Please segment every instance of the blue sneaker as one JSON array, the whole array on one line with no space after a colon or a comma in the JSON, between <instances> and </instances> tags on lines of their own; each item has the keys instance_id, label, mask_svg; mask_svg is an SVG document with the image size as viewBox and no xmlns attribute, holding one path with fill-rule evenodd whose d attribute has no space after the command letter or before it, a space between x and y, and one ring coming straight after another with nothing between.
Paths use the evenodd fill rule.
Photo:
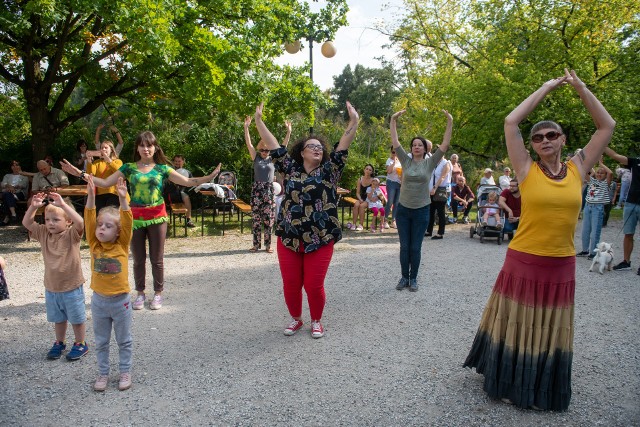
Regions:
<instances>
[{"instance_id":1,"label":"blue sneaker","mask_svg":"<svg viewBox=\"0 0 640 427\"><path fill-rule=\"evenodd\" d=\"M66 355L67 360L72 361L80 359L82 357L88 353L88 347L86 343L82 343L74 342L74 346L73 344L71 351Z\"/></svg>"},{"instance_id":2,"label":"blue sneaker","mask_svg":"<svg viewBox=\"0 0 640 427\"><path fill-rule=\"evenodd\" d=\"M60 341L55 341L52 347L47 354L47 358L52 360L57 359L59 359L66 348L66 344L64 342Z\"/></svg>"}]
</instances>

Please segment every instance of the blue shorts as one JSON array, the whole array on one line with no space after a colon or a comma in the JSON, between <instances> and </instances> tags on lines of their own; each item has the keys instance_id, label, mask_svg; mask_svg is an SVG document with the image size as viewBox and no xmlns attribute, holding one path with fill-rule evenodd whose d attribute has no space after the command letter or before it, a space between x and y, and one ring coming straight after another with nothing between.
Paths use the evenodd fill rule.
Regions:
<instances>
[{"instance_id":1,"label":"blue shorts","mask_svg":"<svg viewBox=\"0 0 640 427\"><path fill-rule=\"evenodd\" d=\"M45 295L47 318L48 322L59 323L68 321L73 325L85 323L86 319L85 299L84 295L83 284L77 288L73 290L65 292L53 292L46 290Z\"/></svg>"},{"instance_id":2,"label":"blue shorts","mask_svg":"<svg viewBox=\"0 0 640 427\"><path fill-rule=\"evenodd\" d=\"M627 202L625 202L623 212L623 234L628 235L633 235L635 232L636 225L640 224L640 205Z\"/></svg>"}]
</instances>

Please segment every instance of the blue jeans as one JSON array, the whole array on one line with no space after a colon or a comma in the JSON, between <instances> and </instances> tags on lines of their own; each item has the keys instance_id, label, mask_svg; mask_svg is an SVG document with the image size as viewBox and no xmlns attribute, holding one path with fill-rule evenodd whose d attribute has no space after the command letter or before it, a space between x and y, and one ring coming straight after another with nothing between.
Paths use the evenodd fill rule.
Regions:
<instances>
[{"instance_id":1,"label":"blue jeans","mask_svg":"<svg viewBox=\"0 0 640 427\"><path fill-rule=\"evenodd\" d=\"M412 279L416 280L421 260L421 248L430 215L429 205L415 209L407 208L398 203L396 221L400 244L400 255L401 273L403 278Z\"/></svg>"},{"instance_id":2,"label":"blue jeans","mask_svg":"<svg viewBox=\"0 0 640 427\"><path fill-rule=\"evenodd\" d=\"M509 222L507 218L505 218L503 229L503 232L506 233L511 233L516 230L517 230L519 223L519 221L514 223Z\"/></svg>"},{"instance_id":3,"label":"blue jeans","mask_svg":"<svg viewBox=\"0 0 640 427\"><path fill-rule=\"evenodd\" d=\"M401 184L395 181L387 180L386 182L387 194L387 198L386 211L387 215L391 212L391 217L394 222L397 216L397 212L399 201L400 190Z\"/></svg>"},{"instance_id":4,"label":"blue jeans","mask_svg":"<svg viewBox=\"0 0 640 427\"><path fill-rule=\"evenodd\" d=\"M604 204L600 204L586 203L583 213L582 236L582 250L588 252L590 256L593 256L593 251L599 242L601 234L604 211Z\"/></svg>"}]
</instances>

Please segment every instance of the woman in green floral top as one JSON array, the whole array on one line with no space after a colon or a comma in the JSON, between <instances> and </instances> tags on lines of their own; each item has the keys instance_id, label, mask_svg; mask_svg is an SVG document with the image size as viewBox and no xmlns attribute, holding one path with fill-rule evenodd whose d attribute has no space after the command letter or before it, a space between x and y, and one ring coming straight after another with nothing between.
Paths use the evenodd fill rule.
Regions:
<instances>
[{"instance_id":1,"label":"woman in green floral top","mask_svg":"<svg viewBox=\"0 0 640 427\"><path fill-rule=\"evenodd\" d=\"M145 281L146 241L149 240L149 257L151 262L155 296L149 306L153 310L161 309L163 301L164 270L163 263L164 247L168 220L163 197L163 182L167 179L179 185L190 187L212 181L221 169L220 163L210 175L197 178L185 178L168 165L168 161L152 132L144 131L137 136L135 145L134 162L125 164L116 172L104 179L94 177L93 181L97 187L112 187L121 176L128 180L131 194L131 209L134 217L133 232L131 247L134 263L134 281L138 294L133 305L133 309L143 309L145 300ZM66 160L60 163L66 172L84 179L86 174L75 167Z\"/></svg>"},{"instance_id":2,"label":"woman in green floral top","mask_svg":"<svg viewBox=\"0 0 640 427\"><path fill-rule=\"evenodd\" d=\"M306 292L310 310L312 326L311 334L314 339L324 336L324 329L320 321L325 303L324 281L333 252L333 245L343 237L337 211L337 186L345 164L349 147L355 136L359 117L352 105L346 102L350 121L335 150L329 153L326 143L321 139L313 135L303 138L295 143L290 154L277 141L262 121L263 104L256 108L255 120L258 131L266 147L270 149L276 170L284 174L285 194L277 220L276 234L279 238L277 244L278 257L283 281L283 291L286 305L292 318L291 322L284 331L285 335L294 335L302 326L302 288Z\"/></svg>"}]
</instances>

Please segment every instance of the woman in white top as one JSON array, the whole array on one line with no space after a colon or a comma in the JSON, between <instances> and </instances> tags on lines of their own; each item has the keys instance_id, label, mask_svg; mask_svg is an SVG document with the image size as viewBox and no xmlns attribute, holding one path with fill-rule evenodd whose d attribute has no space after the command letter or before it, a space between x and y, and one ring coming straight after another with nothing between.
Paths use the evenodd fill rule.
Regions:
<instances>
[{"instance_id":1,"label":"woman in white top","mask_svg":"<svg viewBox=\"0 0 640 427\"><path fill-rule=\"evenodd\" d=\"M386 170L387 174L386 183L387 196L386 213L385 218L391 213L392 220L391 225L392 228L396 228L396 216L400 193L402 168L401 164L397 157L395 149L392 145L390 151L390 155L386 162Z\"/></svg>"},{"instance_id":2,"label":"woman in white top","mask_svg":"<svg viewBox=\"0 0 640 427\"><path fill-rule=\"evenodd\" d=\"M10 223L16 224L18 223L16 211L16 201L19 200L25 201L28 193L29 181L27 177L20 174L21 170L19 161L13 160L11 163L11 167L12 173L5 175L1 183L3 207L4 207L3 218L0 222L0 226L4 226Z\"/></svg>"},{"instance_id":3,"label":"woman in white top","mask_svg":"<svg viewBox=\"0 0 640 427\"><path fill-rule=\"evenodd\" d=\"M446 221L445 208L447 203L447 199L442 200L435 197L437 191L446 194L450 187L452 170L450 162L443 156L434 170L432 174L430 185L429 184L431 198L429 222L425 236L431 236L433 240L443 239ZM434 226L436 212L438 216L438 233L432 236Z\"/></svg>"}]
</instances>

